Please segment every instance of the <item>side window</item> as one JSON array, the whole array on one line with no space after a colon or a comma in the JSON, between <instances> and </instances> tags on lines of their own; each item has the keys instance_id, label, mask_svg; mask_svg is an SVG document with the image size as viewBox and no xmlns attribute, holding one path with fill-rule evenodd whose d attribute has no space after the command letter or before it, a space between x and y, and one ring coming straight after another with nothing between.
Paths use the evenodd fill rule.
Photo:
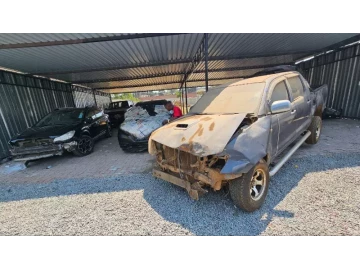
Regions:
<instances>
[{"instance_id":1,"label":"side window","mask_svg":"<svg viewBox=\"0 0 360 270\"><path fill-rule=\"evenodd\" d=\"M283 100L290 100L289 97L287 89L285 83L285 81L283 81L279 83L274 87L271 98L271 104L276 101Z\"/></svg>"},{"instance_id":2,"label":"side window","mask_svg":"<svg viewBox=\"0 0 360 270\"><path fill-rule=\"evenodd\" d=\"M298 97L302 95L303 95L303 90L304 92L303 86L300 80L299 76L297 76L295 77L289 78L287 79L290 85L292 92L292 93L294 100Z\"/></svg>"}]
</instances>

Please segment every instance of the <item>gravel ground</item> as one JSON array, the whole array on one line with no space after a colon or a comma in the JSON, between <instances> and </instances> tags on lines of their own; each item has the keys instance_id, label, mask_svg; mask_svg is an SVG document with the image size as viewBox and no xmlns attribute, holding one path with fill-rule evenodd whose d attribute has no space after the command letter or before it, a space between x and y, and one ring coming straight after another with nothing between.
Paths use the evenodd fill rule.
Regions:
<instances>
[{"instance_id":1,"label":"gravel ground","mask_svg":"<svg viewBox=\"0 0 360 270\"><path fill-rule=\"evenodd\" d=\"M245 213L234 207L228 195L223 192L210 192L198 201L192 201L184 190L166 182L155 179L148 173L116 174L79 178L64 174L45 181L21 181L19 172L14 174L18 178L12 182L11 175L6 175L7 179L0 175L0 235L360 235L360 132L359 123L344 122L343 127L335 120L325 125L323 141L311 148L304 146L271 180L268 196L263 207L254 213ZM321 152L319 148L327 149Z\"/></svg>"},{"instance_id":2,"label":"gravel ground","mask_svg":"<svg viewBox=\"0 0 360 270\"><path fill-rule=\"evenodd\" d=\"M229 197L223 192L211 192L198 201L192 201L184 190L165 182L155 179L150 174L137 174L98 179L72 179L40 184L39 183L2 186L0 190L0 235L257 235L261 234L270 235L360 235L360 190L359 186L360 172L360 152L351 154L337 154L320 157L300 158L289 161L285 166L272 180L265 205L260 210L250 214L242 212L234 207Z\"/></svg>"}]
</instances>

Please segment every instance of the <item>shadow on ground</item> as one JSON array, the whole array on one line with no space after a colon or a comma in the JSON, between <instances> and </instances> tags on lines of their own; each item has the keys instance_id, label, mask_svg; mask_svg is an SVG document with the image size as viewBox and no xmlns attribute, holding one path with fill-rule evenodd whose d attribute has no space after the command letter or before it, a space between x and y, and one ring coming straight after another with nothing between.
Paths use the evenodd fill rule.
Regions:
<instances>
[{"instance_id":1,"label":"shadow on ground","mask_svg":"<svg viewBox=\"0 0 360 270\"><path fill-rule=\"evenodd\" d=\"M195 235L259 235L265 230L273 217L292 218L295 213L275 210L277 206L301 180L307 173L351 167L360 166L360 152L350 154L333 154L325 156L315 156L290 160L271 181L268 196L262 208L254 213L245 213L234 207L230 197L223 192L210 192L198 201L191 200L183 189L154 178L149 174L133 174L101 179L77 179L59 180L43 184L0 185L0 202L4 202L80 194L89 194L105 192L115 192L131 190L144 190L144 198L154 210L167 221L179 224ZM326 179L319 179L319 181L326 181Z\"/></svg>"}]
</instances>

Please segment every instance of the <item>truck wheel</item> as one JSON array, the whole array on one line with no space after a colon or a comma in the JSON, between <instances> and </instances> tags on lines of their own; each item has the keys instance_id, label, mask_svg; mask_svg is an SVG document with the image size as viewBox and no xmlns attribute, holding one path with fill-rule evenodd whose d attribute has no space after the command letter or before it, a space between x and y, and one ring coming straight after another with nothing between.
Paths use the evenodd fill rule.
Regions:
<instances>
[{"instance_id":1,"label":"truck wheel","mask_svg":"<svg viewBox=\"0 0 360 270\"><path fill-rule=\"evenodd\" d=\"M94 147L94 143L93 139L89 136L85 135L82 135L79 139L76 148L73 152L74 155L79 156L84 156L88 155L92 152L93 152Z\"/></svg>"},{"instance_id":2,"label":"truck wheel","mask_svg":"<svg viewBox=\"0 0 360 270\"><path fill-rule=\"evenodd\" d=\"M230 181L229 186L230 195L232 199L236 206L248 212L252 212L260 208L264 202L268 191L270 175L267 163L262 159L258 164L253 167L249 172L245 174L241 177Z\"/></svg>"},{"instance_id":3,"label":"truck wheel","mask_svg":"<svg viewBox=\"0 0 360 270\"><path fill-rule=\"evenodd\" d=\"M318 116L314 116L310 125L307 130L311 132L311 135L307 138L305 142L308 144L316 144L320 138L322 126L322 119Z\"/></svg>"}]
</instances>

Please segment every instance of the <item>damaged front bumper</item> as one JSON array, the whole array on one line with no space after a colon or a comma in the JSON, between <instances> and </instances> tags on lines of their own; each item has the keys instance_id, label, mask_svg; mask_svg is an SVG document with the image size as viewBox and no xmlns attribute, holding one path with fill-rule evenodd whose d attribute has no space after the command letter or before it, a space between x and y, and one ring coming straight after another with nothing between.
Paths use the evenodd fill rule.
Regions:
<instances>
[{"instance_id":1,"label":"damaged front bumper","mask_svg":"<svg viewBox=\"0 0 360 270\"><path fill-rule=\"evenodd\" d=\"M57 156L61 155L66 151L70 152L74 150L77 145L77 141L70 141L72 142L61 143L57 144L51 143L44 145L39 145L27 147L25 146L13 146L10 150L10 154L13 160L18 161L27 161L40 159L49 157L53 156Z\"/></svg>"},{"instance_id":2,"label":"damaged front bumper","mask_svg":"<svg viewBox=\"0 0 360 270\"><path fill-rule=\"evenodd\" d=\"M184 188L187 190L191 198L198 199L200 195L206 192L206 187L210 187L215 190L220 190L224 184L231 180L241 177L242 174L223 174L220 172L226 157L219 157L215 155L204 157L199 157L177 149L170 148L160 144L157 144L157 162L159 169L154 169L152 174L156 177Z\"/></svg>"},{"instance_id":3,"label":"damaged front bumper","mask_svg":"<svg viewBox=\"0 0 360 270\"><path fill-rule=\"evenodd\" d=\"M139 152L146 151L148 148L148 138L140 139L138 139L129 134L128 134L120 129L119 128L118 135L118 142L122 149L135 151Z\"/></svg>"}]
</instances>

